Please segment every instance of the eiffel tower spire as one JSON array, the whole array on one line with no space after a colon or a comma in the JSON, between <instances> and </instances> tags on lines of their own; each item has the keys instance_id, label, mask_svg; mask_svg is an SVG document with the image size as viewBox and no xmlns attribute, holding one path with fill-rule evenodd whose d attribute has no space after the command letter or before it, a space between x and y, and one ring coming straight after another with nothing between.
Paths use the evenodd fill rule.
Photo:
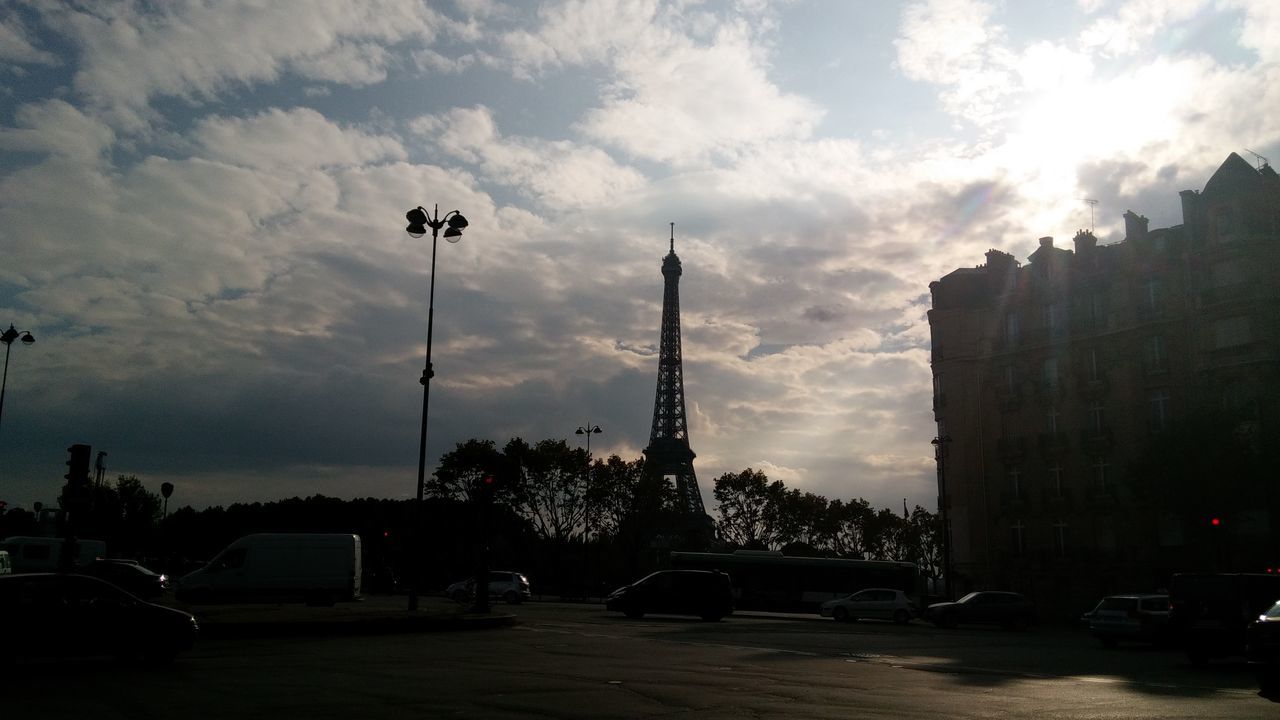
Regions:
<instances>
[{"instance_id":1,"label":"eiffel tower spire","mask_svg":"<svg viewBox=\"0 0 1280 720\"><path fill-rule=\"evenodd\" d=\"M706 514L693 465L694 453L690 448L687 427L682 365L679 310L679 280L682 273L681 263L674 250L674 223L671 223L670 253L663 259L664 292L658 372L652 427L649 445L644 451L646 474L665 478L674 483L679 508L686 514L703 518Z\"/></svg>"}]
</instances>

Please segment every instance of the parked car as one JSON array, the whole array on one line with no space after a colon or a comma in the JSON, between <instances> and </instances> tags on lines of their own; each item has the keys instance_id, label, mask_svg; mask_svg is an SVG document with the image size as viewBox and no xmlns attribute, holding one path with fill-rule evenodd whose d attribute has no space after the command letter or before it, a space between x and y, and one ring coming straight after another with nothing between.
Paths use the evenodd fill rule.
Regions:
<instances>
[{"instance_id":1,"label":"parked car","mask_svg":"<svg viewBox=\"0 0 1280 720\"><path fill-rule=\"evenodd\" d=\"M98 578L76 574L31 573L0 576L0 616L5 619L4 642L0 644L0 659L110 655L118 657L141 657L156 661L165 661L193 646L199 630L196 619L190 614L144 601L121 589Z\"/></svg>"},{"instance_id":2,"label":"parked car","mask_svg":"<svg viewBox=\"0 0 1280 720\"><path fill-rule=\"evenodd\" d=\"M919 608L904 592L895 589L879 588L870 588L856 592L844 597L824 602L818 610L823 617L830 617L837 621L855 621L863 619L873 619L890 620L898 624L906 624L919 615Z\"/></svg>"},{"instance_id":3,"label":"parked car","mask_svg":"<svg viewBox=\"0 0 1280 720\"><path fill-rule=\"evenodd\" d=\"M995 623L1010 629L1019 629L1035 622L1035 607L1031 601L1019 593L1000 591L982 591L969 593L957 601L931 604L926 611L925 618L938 627L950 628L963 623Z\"/></svg>"},{"instance_id":4,"label":"parked car","mask_svg":"<svg viewBox=\"0 0 1280 720\"><path fill-rule=\"evenodd\" d=\"M152 571L136 562L127 560L100 559L92 562L79 570L81 574L92 576L113 584L141 598L154 598L162 596L169 587L169 581L166 575Z\"/></svg>"},{"instance_id":5,"label":"parked car","mask_svg":"<svg viewBox=\"0 0 1280 720\"><path fill-rule=\"evenodd\" d=\"M1182 643L1192 664L1204 664L1214 657L1243 656L1246 651L1246 632L1250 624L1280 600L1280 576L1265 574L1231 573L1181 573L1173 575L1170 585L1171 614L1170 621L1176 639Z\"/></svg>"},{"instance_id":6,"label":"parked car","mask_svg":"<svg viewBox=\"0 0 1280 720\"><path fill-rule=\"evenodd\" d=\"M1166 642L1170 638L1169 599L1168 594L1124 594L1104 597L1093 610L1085 615L1091 632L1105 647L1114 647L1121 641L1156 643Z\"/></svg>"},{"instance_id":7,"label":"parked car","mask_svg":"<svg viewBox=\"0 0 1280 720\"><path fill-rule=\"evenodd\" d=\"M647 613L695 615L707 621L717 621L733 612L733 598L729 575L722 572L698 570L666 570L653 573L632 584L616 589L606 599L606 610L620 611L630 618L639 618Z\"/></svg>"},{"instance_id":8,"label":"parked car","mask_svg":"<svg viewBox=\"0 0 1280 720\"><path fill-rule=\"evenodd\" d=\"M1255 667L1261 692L1268 697L1280 696L1280 600L1249 624L1246 631L1246 656L1249 663Z\"/></svg>"},{"instance_id":9,"label":"parked car","mask_svg":"<svg viewBox=\"0 0 1280 720\"><path fill-rule=\"evenodd\" d=\"M501 599L510 604L518 604L531 598L531 586L526 576L521 573L512 571L490 571L488 575L489 579L489 596L491 600ZM458 581L448 586L445 591L446 595L459 602L465 602L472 599L474 591L474 577Z\"/></svg>"}]
</instances>

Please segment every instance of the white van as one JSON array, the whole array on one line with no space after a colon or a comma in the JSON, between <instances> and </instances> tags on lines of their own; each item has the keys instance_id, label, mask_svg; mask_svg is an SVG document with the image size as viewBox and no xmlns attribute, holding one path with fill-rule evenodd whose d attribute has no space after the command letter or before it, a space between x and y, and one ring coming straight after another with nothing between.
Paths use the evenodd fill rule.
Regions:
<instances>
[{"instance_id":1,"label":"white van","mask_svg":"<svg viewBox=\"0 0 1280 720\"><path fill-rule=\"evenodd\" d=\"M262 533L244 536L232 543L204 567L185 576L178 581L174 597L185 602L241 601L252 602L304 601L310 604L331 604L339 600L358 600L361 595L361 538L356 534Z\"/></svg>"},{"instance_id":2,"label":"white van","mask_svg":"<svg viewBox=\"0 0 1280 720\"><path fill-rule=\"evenodd\" d=\"M62 569L62 558L67 542L66 538L26 536L11 536L0 543L0 548L8 552L13 572L19 573L32 572L56 572ZM72 563L73 568L86 565L96 559L106 557L106 545L104 541L88 539L76 539L76 556Z\"/></svg>"}]
</instances>

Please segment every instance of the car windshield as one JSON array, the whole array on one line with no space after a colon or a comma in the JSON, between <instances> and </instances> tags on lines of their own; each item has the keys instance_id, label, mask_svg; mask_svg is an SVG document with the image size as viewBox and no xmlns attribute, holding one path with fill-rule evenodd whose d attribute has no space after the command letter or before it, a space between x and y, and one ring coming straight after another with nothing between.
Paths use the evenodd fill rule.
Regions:
<instances>
[{"instance_id":1,"label":"car windshield","mask_svg":"<svg viewBox=\"0 0 1280 720\"><path fill-rule=\"evenodd\" d=\"M1265 617L1270 618L1280 618L1280 600L1265 612Z\"/></svg>"},{"instance_id":2,"label":"car windshield","mask_svg":"<svg viewBox=\"0 0 1280 720\"><path fill-rule=\"evenodd\" d=\"M1127 611L1135 609L1138 601L1134 598L1114 597L1109 597L1102 600L1102 601L1096 609L1100 611Z\"/></svg>"},{"instance_id":3,"label":"car windshield","mask_svg":"<svg viewBox=\"0 0 1280 720\"><path fill-rule=\"evenodd\" d=\"M960 603L969 603L973 601L973 600L981 594L977 592L971 592L960 598L957 602Z\"/></svg>"}]
</instances>

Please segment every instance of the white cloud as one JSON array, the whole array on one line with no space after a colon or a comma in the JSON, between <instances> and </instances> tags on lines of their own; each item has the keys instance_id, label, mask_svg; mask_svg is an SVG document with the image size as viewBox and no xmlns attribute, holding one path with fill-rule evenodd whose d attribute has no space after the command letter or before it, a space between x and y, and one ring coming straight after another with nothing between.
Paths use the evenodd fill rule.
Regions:
<instances>
[{"instance_id":1,"label":"white cloud","mask_svg":"<svg viewBox=\"0 0 1280 720\"><path fill-rule=\"evenodd\" d=\"M38 48L32 40L29 31L20 18L13 16L0 18L0 62L23 64L57 65L61 62L56 56L49 52Z\"/></svg>"},{"instance_id":2,"label":"white cloud","mask_svg":"<svg viewBox=\"0 0 1280 720\"><path fill-rule=\"evenodd\" d=\"M73 106L62 100L50 100L19 107L15 114L15 128L0 128L0 147L11 151L34 152L45 152L89 163L97 162L115 139L115 133L102 122L89 117Z\"/></svg>"},{"instance_id":3,"label":"white cloud","mask_svg":"<svg viewBox=\"0 0 1280 720\"><path fill-rule=\"evenodd\" d=\"M148 104L153 96L170 96L194 100L213 97L234 86L273 82L289 71L305 79L360 84L383 79L390 59L384 46L412 39L427 43L449 22L416 0L373 0L356 4L339 0L282 0L264 4L239 0L168 5L158 14L139 1L96 5L91 10L49 9L44 20L79 43L82 61L75 77L75 89L109 117L114 125L132 131L144 129L155 117Z\"/></svg>"},{"instance_id":4,"label":"white cloud","mask_svg":"<svg viewBox=\"0 0 1280 720\"><path fill-rule=\"evenodd\" d=\"M1132 55L1144 47L1154 38L1167 31L1168 26L1192 18L1208 4L1206 0L1130 0L1120 4L1116 14L1099 18L1081 33L1080 42L1083 47L1097 50L1105 56L1111 57Z\"/></svg>"},{"instance_id":5,"label":"white cloud","mask_svg":"<svg viewBox=\"0 0 1280 720\"><path fill-rule=\"evenodd\" d=\"M211 116L200 121L193 131L193 139L199 145L202 157L254 168L287 168L291 170L307 170L336 165L358 165L406 157L405 150L396 139L372 135L359 130L342 128L313 109L297 108L290 110L273 109L246 119Z\"/></svg>"},{"instance_id":6,"label":"white cloud","mask_svg":"<svg viewBox=\"0 0 1280 720\"><path fill-rule=\"evenodd\" d=\"M411 123L411 130L435 141L442 150L463 160L479 165L488 181L519 188L521 192L551 207L564 210L603 205L643 186L646 180L637 170L620 165L601 149L566 141L549 141L530 138L503 137L497 129L491 111L485 107L454 109L443 115L421 117Z\"/></svg>"}]
</instances>

